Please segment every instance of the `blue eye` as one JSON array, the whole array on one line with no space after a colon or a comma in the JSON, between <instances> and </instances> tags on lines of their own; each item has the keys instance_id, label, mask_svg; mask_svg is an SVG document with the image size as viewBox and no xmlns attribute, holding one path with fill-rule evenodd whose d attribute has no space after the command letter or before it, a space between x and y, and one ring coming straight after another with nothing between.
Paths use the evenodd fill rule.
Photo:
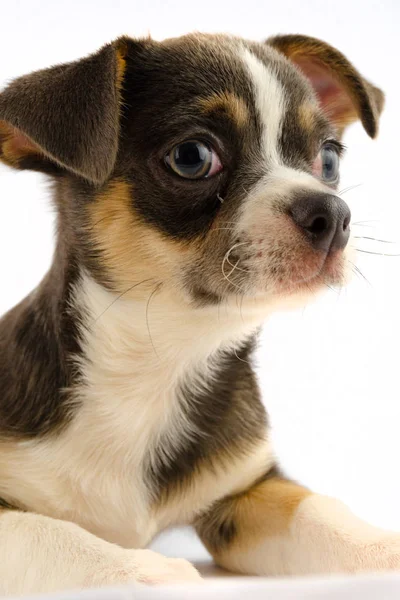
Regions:
<instances>
[{"instance_id":1,"label":"blue eye","mask_svg":"<svg viewBox=\"0 0 400 600\"><path fill-rule=\"evenodd\" d=\"M320 166L321 171L320 176L322 180L328 183L333 183L337 182L339 175L339 171L340 161L338 151L331 145L327 144L321 149L320 156L321 161Z\"/></svg>"},{"instance_id":2,"label":"blue eye","mask_svg":"<svg viewBox=\"0 0 400 600\"><path fill-rule=\"evenodd\" d=\"M336 181L338 177L339 173L339 157L336 151L331 147L327 146L322 149L322 177L325 181L330 182Z\"/></svg>"},{"instance_id":3,"label":"blue eye","mask_svg":"<svg viewBox=\"0 0 400 600\"><path fill-rule=\"evenodd\" d=\"M337 182L339 178L339 171L340 161L338 149L331 144L327 143L321 149L313 165L313 174L326 183L333 184Z\"/></svg>"}]
</instances>

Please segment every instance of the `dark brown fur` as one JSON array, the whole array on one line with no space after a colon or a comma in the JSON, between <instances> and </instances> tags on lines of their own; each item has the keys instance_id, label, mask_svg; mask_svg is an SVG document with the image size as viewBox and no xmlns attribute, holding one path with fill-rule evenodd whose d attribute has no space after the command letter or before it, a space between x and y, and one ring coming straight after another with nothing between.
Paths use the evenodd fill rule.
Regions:
<instances>
[{"instance_id":1,"label":"dark brown fur","mask_svg":"<svg viewBox=\"0 0 400 600\"><path fill-rule=\"evenodd\" d=\"M31 437L46 434L67 423L73 407L68 401L67 390L75 377L76 369L70 359L80 351L77 331L80 316L74 314L69 305L70 290L77 277L73 259L67 262L67 256L58 249L57 257L51 269L41 284L34 292L6 314L1 320L0 335L0 426L1 436Z\"/></svg>"},{"instance_id":2,"label":"dark brown fur","mask_svg":"<svg viewBox=\"0 0 400 600\"><path fill-rule=\"evenodd\" d=\"M165 499L165 494L187 484L197 469L207 462L211 463L217 457L228 462L236 456L244 454L261 440L267 424L267 416L259 393L255 376L249 361L253 350L254 340L250 340L238 354L227 354L222 360L214 381L203 394L195 393L189 388L183 391L187 402L185 406L186 416L194 431L199 431L183 444L179 443L175 455L166 457L161 454L155 465L149 464L148 472L152 487L159 491L160 498Z\"/></svg>"}]
</instances>

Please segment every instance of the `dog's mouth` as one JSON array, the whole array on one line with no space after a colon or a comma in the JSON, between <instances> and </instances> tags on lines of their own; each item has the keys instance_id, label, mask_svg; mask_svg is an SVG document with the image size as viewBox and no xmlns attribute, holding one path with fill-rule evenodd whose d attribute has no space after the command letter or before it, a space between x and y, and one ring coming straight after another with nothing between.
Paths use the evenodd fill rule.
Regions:
<instances>
[{"instance_id":1,"label":"dog's mouth","mask_svg":"<svg viewBox=\"0 0 400 600\"><path fill-rule=\"evenodd\" d=\"M202 268L202 275L196 284L191 286L192 297L201 304L208 303L217 304L231 297L238 297L259 300L267 302L274 299L317 292L325 287L341 287L347 279L347 265L348 259L344 250L333 249L326 252L313 250L307 243L286 245L279 243L264 253L260 252L243 255L243 249L241 253L233 251L229 255L225 254L220 271L209 279Z\"/></svg>"},{"instance_id":2,"label":"dog's mouth","mask_svg":"<svg viewBox=\"0 0 400 600\"><path fill-rule=\"evenodd\" d=\"M247 243L241 241L236 244L238 252L231 252L227 267L229 279L237 289L245 287L246 275L248 275L247 284L256 294L285 295L307 290L314 291L324 286L341 287L347 278L347 241L339 247L334 243L329 244L327 248L316 248L312 241L300 232L286 219L279 218L279 226L276 222L273 228L275 235L270 235L266 241L260 236Z\"/></svg>"}]
</instances>

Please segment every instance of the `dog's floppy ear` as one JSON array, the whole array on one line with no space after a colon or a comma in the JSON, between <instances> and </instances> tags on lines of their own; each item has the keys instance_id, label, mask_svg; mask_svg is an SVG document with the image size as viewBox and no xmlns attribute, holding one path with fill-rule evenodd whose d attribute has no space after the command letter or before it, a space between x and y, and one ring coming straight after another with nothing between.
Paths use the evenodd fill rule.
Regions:
<instances>
[{"instance_id":1,"label":"dog's floppy ear","mask_svg":"<svg viewBox=\"0 0 400 600\"><path fill-rule=\"evenodd\" d=\"M368 135L373 138L377 135L379 115L382 111L384 103L384 96L383 92L364 79L342 53L326 43L315 38L301 35L280 35L267 40L267 43L290 59L303 73L310 81L319 99L322 108L341 135L347 125L358 119L360 119Z\"/></svg>"},{"instance_id":2,"label":"dog's floppy ear","mask_svg":"<svg viewBox=\"0 0 400 600\"><path fill-rule=\"evenodd\" d=\"M0 158L7 164L19 169L29 168L51 173L63 170L68 170L96 184L104 182L114 167L118 148L120 105L120 91L125 65L126 41L122 38L105 46L96 53L76 62L56 66L21 77L12 82L0 95Z\"/></svg>"}]
</instances>

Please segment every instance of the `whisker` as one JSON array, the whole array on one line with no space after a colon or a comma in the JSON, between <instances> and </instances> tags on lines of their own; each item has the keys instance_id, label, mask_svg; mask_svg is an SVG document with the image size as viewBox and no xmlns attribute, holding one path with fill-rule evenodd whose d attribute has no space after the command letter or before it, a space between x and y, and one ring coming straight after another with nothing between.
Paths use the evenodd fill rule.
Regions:
<instances>
[{"instance_id":1,"label":"whisker","mask_svg":"<svg viewBox=\"0 0 400 600\"><path fill-rule=\"evenodd\" d=\"M325 287L326 287L331 291L338 295L339 295L339 291L331 286L325 282L324 283Z\"/></svg>"},{"instance_id":2,"label":"whisker","mask_svg":"<svg viewBox=\"0 0 400 600\"><path fill-rule=\"evenodd\" d=\"M210 233L223 230L234 231L234 228L230 227L217 227L219 228L210 229L208 233Z\"/></svg>"},{"instance_id":3,"label":"whisker","mask_svg":"<svg viewBox=\"0 0 400 600\"><path fill-rule=\"evenodd\" d=\"M383 243L392 244L394 244L397 243L389 240L385 240L377 238L366 236L353 236L355 240L356 239L365 239Z\"/></svg>"},{"instance_id":4,"label":"whisker","mask_svg":"<svg viewBox=\"0 0 400 600\"><path fill-rule=\"evenodd\" d=\"M248 197L249 194L249 190L247 189L242 185L241 186L244 192Z\"/></svg>"},{"instance_id":5,"label":"whisker","mask_svg":"<svg viewBox=\"0 0 400 600\"><path fill-rule=\"evenodd\" d=\"M233 272L234 271L236 266L233 266L233 267L228 275L226 275L224 267L226 261L229 260L229 256L232 251L237 247L243 245L247 245L246 241L240 243L234 244L226 253L224 257L221 265L221 269L223 277L227 280L230 285L232 285L238 289L243 293L244 291L241 287L230 280L229 277Z\"/></svg>"},{"instance_id":6,"label":"whisker","mask_svg":"<svg viewBox=\"0 0 400 600\"><path fill-rule=\"evenodd\" d=\"M359 187L363 185L364 184L360 183L358 184L352 185L345 188L344 189L339 191L338 194L338 195L342 195Z\"/></svg>"},{"instance_id":7,"label":"whisker","mask_svg":"<svg viewBox=\"0 0 400 600\"><path fill-rule=\"evenodd\" d=\"M400 254L391 254L376 252L355 248L356 251L359 252L370 254L378 256L393 257L399 257L400 255Z\"/></svg>"},{"instance_id":8,"label":"whisker","mask_svg":"<svg viewBox=\"0 0 400 600\"><path fill-rule=\"evenodd\" d=\"M227 258L229 258L229 256L234 249L240 246L247 245L249 244L246 242L239 242L230 247L232 248L230 248L226 253L225 256Z\"/></svg>"},{"instance_id":9,"label":"whisker","mask_svg":"<svg viewBox=\"0 0 400 600\"><path fill-rule=\"evenodd\" d=\"M142 281L134 284L126 290L120 294L107 306L105 310L100 313L94 320L94 323L96 323L113 305L125 295L131 291L135 288L147 282L154 281L154 279L153 278L149 278Z\"/></svg>"},{"instance_id":10,"label":"whisker","mask_svg":"<svg viewBox=\"0 0 400 600\"><path fill-rule=\"evenodd\" d=\"M251 272L247 269L244 269L240 267L236 266L239 264L240 260L240 258L237 262L235 266L231 263L229 259L227 257L227 261L230 266L234 267L233 271L234 270L238 270L244 272Z\"/></svg>"},{"instance_id":11,"label":"whisker","mask_svg":"<svg viewBox=\"0 0 400 600\"><path fill-rule=\"evenodd\" d=\"M224 271L223 272L224 279L226 279L230 285L234 286L237 289L242 293L240 294L245 294L246 292L246 290L229 279L229 276L226 275Z\"/></svg>"},{"instance_id":12,"label":"whisker","mask_svg":"<svg viewBox=\"0 0 400 600\"><path fill-rule=\"evenodd\" d=\"M243 293L240 298L240 315L242 323L244 324L244 320L242 312L242 308L244 297Z\"/></svg>"},{"instance_id":13,"label":"whisker","mask_svg":"<svg viewBox=\"0 0 400 600\"><path fill-rule=\"evenodd\" d=\"M233 273L236 268L238 263L239 263L239 259L236 264L237 265L232 265L232 262L231 264L228 258L227 261L232 267L232 268L228 275L226 276L228 277Z\"/></svg>"},{"instance_id":14,"label":"whisker","mask_svg":"<svg viewBox=\"0 0 400 600\"><path fill-rule=\"evenodd\" d=\"M349 263L352 265L352 269L355 274L362 277L366 283L368 283L369 286L373 287L371 283L367 278L362 272L360 268L351 261L349 259Z\"/></svg>"},{"instance_id":15,"label":"whisker","mask_svg":"<svg viewBox=\"0 0 400 600\"><path fill-rule=\"evenodd\" d=\"M237 222L235 221L224 221L220 222L220 225L237 225Z\"/></svg>"},{"instance_id":16,"label":"whisker","mask_svg":"<svg viewBox=\"0 0 400 600\"><path fill-rule=\"evenodd\" d=\"M94 223L89 227L87 227L87 231L94 231L97 226L98 225L105 220L109 218L109 215L106 215L104 216Z\"/></svg>"},{"instance_id":17,"label":"whisker","mask_svg":"<svg viewBox=\"0 0 400 600\"><path fill-rule=\"evenodd\" d=\"M155 288L150 295L146 305L146 324L149 337L154 351L158 359L160 360L160 357L157 352L154 344L150 329L148 315L149 317L149 309L151 300L160 288L162 286L162 282L160 282Z\"/></svg>"},{"instance_id":18,"label":"whisker","mask_svg":"<svg viewBox=\"0 0 400 600\"><path fill-rule=\"evenodd\" d=\"M238 360L247 364L251 365L251 363L250 362L239 357L237 353L236 349L234 349L234 353L236 357Z\"/></svg>"},{"instance_id":19,"label":"whisker","mask_svg":"<svg viewBox=\"0 0 400 600\"><path fill-rule=\"evenodd\" d=\"M352 222L352 225L368 226L371 227L370 225L366 225L364 224L375 223L379 223L379 220L373 219L369 220L366 220L362 221Z\"/></svg>"},{"instance_id":20,"label":"whisker","mask_svg":"<svg viewBox=\"0 0 400 600\"><path fill-rule=\"evenodd\" d=\"M354 222L352 222L351 225L351 227L356 226L354 227L359 227L372 229L376 226L367 224L362 224Z\"/></svg>"}]
</instances>

